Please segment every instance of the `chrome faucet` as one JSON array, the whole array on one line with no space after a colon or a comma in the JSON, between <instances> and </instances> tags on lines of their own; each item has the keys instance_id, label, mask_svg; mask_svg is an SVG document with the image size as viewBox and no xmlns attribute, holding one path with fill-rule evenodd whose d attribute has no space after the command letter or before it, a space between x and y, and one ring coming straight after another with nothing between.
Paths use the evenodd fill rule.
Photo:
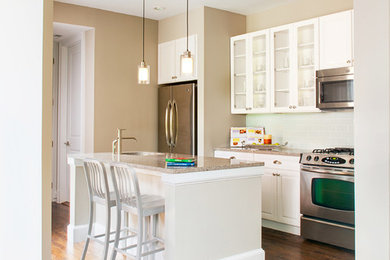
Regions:
<instances>
[{"instance_id":1,"label":"chrome faucet","mask_svg":"<svg viewBox=\"0 0 390 260\"><path fill-rule=\"evenodd\" d=\"M117 138L113 140L112 145L112 152L113 154L117 153L119 156L122 152L121 148L122 146L122 140L133 140L137 141L138 140L134 137L122 137L122 131L127 129L119 129L118 127L117 132Z\"/></svg>"}]
</instances>

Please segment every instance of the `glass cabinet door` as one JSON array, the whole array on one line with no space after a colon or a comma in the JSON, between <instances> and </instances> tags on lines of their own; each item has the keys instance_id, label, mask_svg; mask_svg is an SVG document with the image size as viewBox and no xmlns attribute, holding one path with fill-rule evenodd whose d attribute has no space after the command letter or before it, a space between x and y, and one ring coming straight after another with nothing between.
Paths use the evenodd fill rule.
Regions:
<instances>
[{"instance_id":1,"label":"glass cabinet door","mask_svg":"<svg viewBox=\"0 0 390 260\"><path fill-rule=\"evenodd\" d=\"M300 24L295 25L297 56L296 62L297 70L296 86L297 88L297 96L296 98L299 108L314 108L316 105L315 100L316 96L315 73L318 67L318 44L317 37L318 29L317 31L318 20L314 20L306 21Z\"/></svg>"},{"instance_id":2,"label":"glass cabinet door","mask_svg":"<svg viewBox=\"0 0 390 260\"><path fill-rule=\"evenodd\" d=\"M290 26L287 26L273 30L272 29L271 38L272 36L271 47L272 51L271 52L271 61L273 73L272 77L273 93L273 110L277 111L286 110L291 106L291 78L292 74L291 59L292 55L291 42L291 31Z\"/></svg>"},{"instance_id":3,"label":"glass cabinet door","mask_svg":"<svg viewBox=\"0 0 390 260\"><path fill-rule=\"evenodd\" d=\"M258 112L262 112L267 111L269 99L268 100L269 70L269 46L268 44L269 40L268 35L269 35L268 31L264 31L258 34L253 35L251 43L252 61L252 96L252 106L254 111Z\"/></svg>"},{"instance_id":4,"label":"glass cabinet door","mask_svg":"<svg viewBox=\"0 0 390 260\"><path fill-rule=\"evenodd\" d=\"M240 112L241 110L245 111L247 107L246 97L247 83L247 70L246 66L247 62L247 57L246 53L247 45L247 38L232 40L232 46L233 44L232 53L232 68L233 76L232 78L233 82L232 86L233 86L232 94L233 94L232 100L233 104L233 107L236 112Z\"/></svg>"}]
</instances>

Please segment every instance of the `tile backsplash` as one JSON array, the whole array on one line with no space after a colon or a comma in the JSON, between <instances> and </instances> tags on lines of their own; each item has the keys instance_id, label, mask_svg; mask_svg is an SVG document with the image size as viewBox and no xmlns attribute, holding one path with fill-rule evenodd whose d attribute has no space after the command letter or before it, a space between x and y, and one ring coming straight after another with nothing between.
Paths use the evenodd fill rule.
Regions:
<instances>
[{"instance_id":1,"label":"tile backsplash","mask_svg":"<svg viewBox=\"0 0 390 260\"><path fill-rule=\"evenodd\" d=\"M264 126L266 134L272 134L275 142L288 142L288 148L308 149L332 147L354 147L353 126L353 111L341 111L339 112L305 113L299 114L269 114L247 115L246 120L247 127Z\"/></svg>"}]
</instances>

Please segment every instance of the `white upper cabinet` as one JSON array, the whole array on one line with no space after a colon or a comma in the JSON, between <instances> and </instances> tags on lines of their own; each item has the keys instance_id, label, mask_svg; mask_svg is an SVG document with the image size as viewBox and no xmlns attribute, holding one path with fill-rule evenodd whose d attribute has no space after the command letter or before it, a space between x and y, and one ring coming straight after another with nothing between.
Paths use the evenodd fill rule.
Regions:
<instances>
[{"instance_id":1,"label":"white upper cabinet","mask_svg":"<svg viewBox=\"0 0 390 260\"><path fill-rule=\"evenodd\" d=\"M343 12L325 16L319 18L320 47L320 69L325 69L341 67L352 66L353 64L353 42L352 38L353 10Z\"/></svg>"},{"instance_id":2,"label":"white upper cabinet","mask_svg":"<svg viewBox=\"0 0 390 260\"><path fill-rule=\"evenodd\" d=\"M278 27L271 29L271 84L272 88L271 101L272 99L271 110L274 112L292 111L292 107L294 102L293 98L294 74L294 48L293 25L288 25L284 26Z\"/></svg>"},{"instance_id":3,"label":"white upper cabinet","mask_svg":"<svg viewBox=\"0 0 390 260\"><path fill-rule=\"evenodd\" d=\"M270 74L269 51L269 29L257 32L234 37L231 38L231 105L232 103L231 112L234 113L260 113L269 112L270 108Z\"/></svg>"},{"instance_id":4,"label":"white upper cabinet","mask_svg":"<svg viewBox=\"0 0 390 260\"><path fill-rule=\"evenodd\" d=\"M247 86L249 85L248 58L248 39L249 39L248 35L244 35L231 38L231 113L247 113L249 109L248 104L248 95Z\"/></svg>"},{"instance_id":5,"label":"white upper cabinet","mask_svg":"<svg viewBox=\"0 0 390 260\"><path fill-rule=\"evenodd\" d=\"M315 72L318 68L319 61L318 48L318 18L271 29L271 112L317 112L315 105Z\"/></svg>"},{"instance_id":6,"label":"white upper cabinet","mask_svg":"<svg viewBox=\"0 0 390 260\"><path fill-rule=\"evenodd\" d=\"M186 51L187 47L187 41L186 37L175 40L159 44L158 51L158 84L163 84L179 82L193 80L197 79L197 35L190 35L188 41L188 46L191 53L193 57L194 63L194 71L192 75L182 75L180 68L180 56Z\"/></svg>"}]
</instances>

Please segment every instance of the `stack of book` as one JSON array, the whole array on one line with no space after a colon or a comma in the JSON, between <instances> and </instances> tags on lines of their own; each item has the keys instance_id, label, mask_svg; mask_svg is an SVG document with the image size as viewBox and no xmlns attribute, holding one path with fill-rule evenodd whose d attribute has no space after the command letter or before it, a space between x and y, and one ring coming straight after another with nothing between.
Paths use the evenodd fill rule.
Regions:
<instances>
[{"instance_id":1,"label":"stack of book","mask_svg":"<svg viewBox=\"0 0 390 260\"><path fill-rule=\"evenodd\" d=\"M196 164L195 158L186 158L179 157L175 158L166 158L166 163L168 167L194 167Z\"/></svg>"}]
</instances>

